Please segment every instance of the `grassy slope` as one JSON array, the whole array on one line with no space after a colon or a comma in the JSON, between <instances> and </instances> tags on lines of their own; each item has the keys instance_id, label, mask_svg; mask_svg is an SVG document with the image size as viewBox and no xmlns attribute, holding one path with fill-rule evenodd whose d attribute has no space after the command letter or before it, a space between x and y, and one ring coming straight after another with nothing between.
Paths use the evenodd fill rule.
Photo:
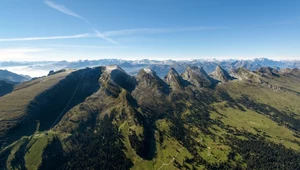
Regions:
<instances>
[{"instance_id":1,"label":"grassy slope","mask_svg":"<svg viewBox=\"0 0 300 170\"><path fill-rule=\"evenodd\" d=\"M162 144L157 140L156 141L156 146L157 148L156 153L156 157L152 160L144 160L137 155L134 150L130 145L129 138L128 140L129 129L134 129L137 133L141 133L141 128L134 126L129 126L128 122L124 122L120 127L120 130L122 130L122 133L125 137L124 141L127 151L127 156L132 159L132 160L134 164L133 170L146 169L144 170L150 169L148 170L161 168L162 170L171 169L178 169L174 166L173 162L173 158L181 164L183 164L183 159L186 157L191 157L191 156L187 150L179 143L173 138L168 135L170 134L165 134L164 142ZM168 124L165 120L161 120L157 122L157 125L160 130L164 130L168 131ZM156 140L157 139L159 138L157 133L156 136ZM162 166L164 163L169 165L165 166Z\"/></svg>"},{"instance_id":2,"label":"grassy slope","mask_svg":"<svg viewBox=\"0 0 300 170\"><path fill-rule=\"evenodd\" d=\"M27 109L29 104L33 101L35 97L53 86L70 74L71 70L66 72L60 73L55 75L41 78L28 82L18 85L13 92L7 95L0 98L0 136L4 135L7 131L7 130L12 128L26 115L28 110Z\"/></svg>"},{"instance_id":3,"label":"grassy slope","mask_svg":"<svg viewBox=\"0 0 300 170\"><path fill-rule=\"evenodd\" d=\"M59 134L55 132L51 131L47 132L49 133L37 133L31 136L25 136L21 139L15 142L1 151L0 155L6 150L10 151L6 162L6 168L9 169L14 169L16 168L14 164L14 159L16 159L18 153L16 152L20 152L25 155L21 157L26 161L21 165L27 168L28 169L34 170L38 169L38 168L42 162L42 156L47 145L53 140L54 136L58 136L61 140L65 140L66 134ZM25 149L20 151L20 146L24 146ZM18 167L20 168L20 164Z\"/></svg>"},{"instance_id":4,"label":"grassy slope","mask_svg":"<svg viewBox=\"0 0 300 170\"><path fill-rule=\"evenodd\" d=\"M279 125L275 122L268 118L268 116L262 115L252 110L248 110L248 109L244 112L237 109L225 107L226 102L221 102L213 105L221 115L215 112L212 112L211 117L216 119L217 117L225 124L257 134L257 133L261 134L265 133L271 137L266 137L276 143L280 143L291 149L299 150L300 146L297 144L292 142L293 140L300 141L300 139L294 136L295 132L294 132L283 125ZM281 111L284 111L288 113L293 113L300 116L300 98L296 93L279 89L281 90L274 90L270 88L263 86L259 84L250 84L244 81L234 81L227 84L223 84L219 87L227 89L229 95L235 99L235 100L239 98L243 95L247 95L255 101L261 103L269 105ZM291 88L294 87L299 87L295 84L300 83L294 80L292 84L290 79L283 77L288 83L278 82L278 78L270 81L274 84L280 87L288 86L288 88L296 91L300 92L300 88Z\"/></svg>"},{"instance_id":5,"label":"grassy slope","mask_svg":"<svg viewBox=\"0 0 300 170\"><path fill-rule=\"evenodd\" d=\"M295 133L284 126L280 126L275 122L270 119L251 110L246 110L246 112L231 108L224 108L223 103L219 103L214 105L219 113L213 112L211 114L211 118L221 120L224 124L232 126L240 130L244 130L254 134L259 134L263 136L264 133L271 137L266 137L270 140L278 144L280 143L287 147L292 149L299 150L300 146L292 142L292 140L300 141L300 139L294 136Z\"/></svg>"},{"instance_id":6,"label":"grassy slope","mask_svg":"<svg viewBox=\"0 0 300 170\"><path fill-rule=\"evenodd\" d=\"M159 141L159 135L157 130L155 132L156 140L156 156L151 160L144 160L136 154L134 149L130 145L128 136L130 129L136 131L137 134L142 134L143 128L134 123L134 118L124 101L126 94L123 90L120 96L114 101L110 98L104 98L102 102L111 101L107 104L115 107L105 110L101 110L105 113L109 113L114 108L119 114L125 110L127 114L126 120L115 119L116 123L120 125L118 130L121 130L124 137L124 142L126 149L126 155L131 159L134 164L133 169L178 169L174 162L176 161L183 166L185 157L192 158L192 156L187 149L183 148L180 142L179 142L170 135L170 127L172 123L165 119L161 119L156 122L156 126L159 131L164 131L164 140L162 144ZM267 139L275 143L280 143L287 147L299 151L300 146L292 141L295 140L300 142L300 139L295 137L294 132L286 127L275 122L266 116L245 108L245 112L235 108L227 107L227 101L221 101L213 104L210 106L216 110L211 112L211 118L214 120L219 120L233 129L244 130L254 134L258 134L262 136L267 135ZM295 92L283 90L274 90L265 86L258 84L249 83L245 81L232 81L232 82L221 84L218 88L225 89L233 99L239 99L243 94L249 96L257 102L269 105L281 111L291 112L300 115L300 98ZM203 159L211 163L227 161L227 156L231 149L225 142L225 136L231 134L217 125L214 125L208 129L215 134L216 138L202 133L201 130L195 127L191 127L196 135L192 137L199 143L205 146L205 149L198 151ZM52 134L46 136L43 134L36 134L31 138L28 144L30 153L26 153L25 158L27 168L32 169L36 169L41 163L41 157L43 150L52 138ZM14 156L15 152L25 140L29 140L23 138L10 147L11 153L9 157L7 165L9 165ZM286 81L291 82L285 87L300 93L300 90L297 85L298 81L287 79ZM232 164L238 163L246 167L240 155L235 155L235 160ZM285 86L285 82L279 82L275 79L269 81L280 87ZM181 115L186 115L190 114L189 110L185 110ZM80 119L76 113L72 119ZM198 169L203 169L203 166L194 166ZM187 167L192 168L191 164L185 164ZM74 112L79 111L76 108L74 108ZM243 135L238 137L244 139ZM61 133L59 138L63 138ZM186 104L190 105L189 100ZM164 163L169 165L163 166ZM173 162L173 157L175 157Z\"/></svg>"},{"instance_id":7,"label":"grassy slope","mask_svg":"<svg viewBox=\"0 0 300 170\"><path fill-rule=\"evenodd\" d=\"M16 119L25 114L27 105L28 105L30 101L34 99L34 97L48 89L54 85L67 76L70 72L64 72L55 75L38 79L19 85L15 88L14 92L5 96L1 98L0 99L0 114L1 120L7 120ZM13 112L15 114L10 114Z\"/></svg>"},{"instance_id":8,"label":"grassy slope","mask_svg":"<svg viewBox=\"0 0 300 170\"><path fill-rule=\"evenodd\" d=\"M248 95L257 102L269 105L283 111L291 111L295 113L300 115L300 107L299 105L300 101L300 97L295 92L287 91L283 89L278 90L274 90L264 86L262 86L258 84L252 84L242 81L234 81L228 84L222 84L221 87L226 89L230 95L232 97L235 99L240 98L242 94ZM280 83L276 81L273 80L272 84L278 85L280 87L285 87L285 86L297 92L300 92L299 85L300 82L295 82L294 80L293 84L289 83L291 81L287 81L287 83ZM292 87L297 87L295 88L290 88Z\"/></svg>"},{"instance_id":9,"label":"grassy slope","mask_svg":"<svg viewBox=\"0 0 300 170\"><path fill-rule=\"evenodd\" d=\"M216 109L216 112L212 111L211 114L211 118L215 120L219 120L230 127L237 130L244 130L254 134L258 134L261 136L266 136L267 139L278 144L282 144L288 148L296 150L300 150L300 146L292 140L300 142L300 139L294 136L296 133L289 129L284 125L280 125L269 118L252 110L246 109L246 111L242 111L236 108L225 107L226 102L219 102L211 105L212 108ZM219 88L224 88L233 99L237 99L246 94L259 103L270 105L281 111L292 112L299 115L300 113L300 97L294 92L283 89L278 90L274 90L266 86L254 83L249 83L246 81L231 81L233 82L221 84ZM202 158L208 162L213 163L227 162L227 156L231 150L230 146L226 145L224 140L226 135L232 135L216 125L209 129L217 136L214 140L212 136L202 134L200 130L196 128L193 129L199 135L194 137L198 142L206 146L206 149L199 151ZM156 157L150 161L142 161L129 146L128 139L125 139L127 150L128 148L128 156L132 158L135 165L133 169L159 169L163 163L169 163L172 158L182 146L173 138L166 134L166 138L164 142L165 148L161 147L157 140L157 144ZM297 84L300 82L287 78L283 78L290 83L287 88L295 91L299 91ZM191 155L185 148L180 153L176 160L182 165L184 156L191 157ZM169 126L166 120L159 120L157 126L159 130L164 130L169 131L167 127ZM247 167L240 155L236 155L233 164L239 163L243 167ZM277 79L268 81L279 87L284 87L285 84ZM163 169L178 169L174 166L174 162L169 165L161 168ZM124 124L122 130L127 128L128 124ZM246 139L242 136L238 137L242 139ZM200 166L196 168L202 169L203 167ZM128 133L125 129L124 135ZM184 114L189 114L187 110Z\"/></svg>"}]
</instances>

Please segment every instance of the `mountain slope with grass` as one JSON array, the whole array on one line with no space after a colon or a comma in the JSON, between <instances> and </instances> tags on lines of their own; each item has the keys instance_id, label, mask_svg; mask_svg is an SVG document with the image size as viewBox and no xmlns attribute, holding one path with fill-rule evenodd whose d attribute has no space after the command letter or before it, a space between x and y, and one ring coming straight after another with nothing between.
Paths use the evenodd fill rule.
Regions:
<instances>
[{"instance_id":1,"label":"mountain slope with grass","mask_svg":"<svg viewBox=\"0 0 300 170\"><path fill-rule=\"evenodd\" d=\"M115 66L107 66L77 70L68 70L55 72L48 76L17 85L11 93L0 98L0 120L1 128L0 169L150 169L292 169L300 168L300 69L287 69L277 70L273 68L265 67L252 72L243 68L232 70L230 75L222 68L218 66L211 78L202 68L194 67L189 67L180 75L173 67L163 80L152 69L141 69L136 76L129 75L122 68Z\"/></svg>"}]
</instances>

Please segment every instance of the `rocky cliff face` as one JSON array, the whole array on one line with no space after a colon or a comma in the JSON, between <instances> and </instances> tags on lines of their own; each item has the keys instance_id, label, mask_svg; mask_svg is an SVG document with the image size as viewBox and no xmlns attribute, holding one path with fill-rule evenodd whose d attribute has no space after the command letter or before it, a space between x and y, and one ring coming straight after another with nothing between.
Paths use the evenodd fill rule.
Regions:
<instances>
[{"instance_id":1,"label":"rocky cliff face","mask_svg":"<svg viewBox=\"0 0 300 170\"><path fill-rule=\"evenodd\" d=\"M101 83L105 84L105 82L113 83L131 92L131 91L135 89L136 81L134 77L128 74L121 68L117 66L113 65L111 66L106 66L102 75L100 79Z\"/></svg>"},{"instance_id":2,"label":"rocky cliff face","mask_svg":"<svg viewBox=\"0 0 300 170\"><path fill-rule=\"evenodd\" d=\"M216 80L212 79L214 78L209 77L207 73L206 73L202 67L189 66L182 74L182 78L185 80L189 81L192 84L198 87L204 87L208 88L212 87L216 85Z\"/></svg>"},{"instance_id":3,"label":"rocky cliff face","mask_svg":"<svg viewBox=\"0 0 300 170\"><path fill-rule=\"evenodd\" d=\"M231 75L234 77L239 79L240 80L246 80L251 82L262 83L262 80L260 76L259 75L252 72L244 68L239 68L237 69L232 69L231 71Z\"/></svg>"},{"instance_id":4,"label":"rocky cliff face","mask_svg":"<svg viewBox=\"0 0 300 170\"><path fill-rule=\"evenodd\" d=\"M279 71L277 69L269 67L263 67L259 68L256 72L257 73L264 77L270 77L274 76L279 77Z\"/></svg>"},{"instance_id":5,"label":"rocky cliff face","mask_svg":"<svg viewBox=\"0 0 300 170\"><path fill-rule=\"evenodd\" d=\"M169 85L160 78L153 70L149 69L141 69L136 77L137 83L138 84L137 87L138 89L151 90L149 91L153 90L158 91L162 93L168 93L169 91Z\"/></svg>"},{"instance_id":6,"label":"rocky cliff face","mask_svg":"<svg viewBox=\"0 0 300 170\"><path fill-rule=\"evenodd\" d=\"M211 76L217 80L221 81L222 82L227 82L234 79L233 77L229 75L227 71L222 68L221 66L217 66L215 71L210 74Z\"/></svg>"},{"instance_id":7,"label":"rocky cliff face","mask_svg":"<svg viewBox=\"0 0 300 170\"><path fill-rule=\"evenodd\" d=\"M168 73L165 77L166 78L164 78L166 82L170 85L172 89L183 89L186 84L187 86L187 84L183 79L177 72L174 68L171 68Z\"/></svg>"}]
</instances>

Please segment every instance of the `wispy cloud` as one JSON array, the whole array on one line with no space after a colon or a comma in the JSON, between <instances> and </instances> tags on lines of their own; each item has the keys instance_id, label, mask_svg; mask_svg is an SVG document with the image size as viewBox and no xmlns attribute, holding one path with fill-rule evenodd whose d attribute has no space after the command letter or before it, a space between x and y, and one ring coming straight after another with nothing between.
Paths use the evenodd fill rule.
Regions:
<instances>
[{"instance_id":1,"label":"wispy cloud","mask_svg":"<svg viewBox=\"0 0 300 170\"><path fill-rule=\"evenodd\" d=\"M95 37L95 35L89 33L85 33L83 34L70 35L64 36L57 36L41 37L34 37L18 38L6 38L0 39L0 42L5 42L22 41L29 41L46 40L50 40L67 39L71 39L82 38Z\"/></svg>"},{"instance_id":2,"label":"wispy cloud","mask_svg":"<svg viewBox=\"0 0 300 170\"><path fill-rule=\"evenodd\" d=\"M15 38L0 38L0 42L4 42L25 41L29 41L48 40L71 39L90 38L100 38L114 44L119 44L118 42L108 37L119 36L132 36L136 35L155 34L163 34L172 33L185 32L213 30L224 29L227 27L183 27L181 28L147 28L131 29L117 30L113 31L101 32L95 29L93 29L93 33L87 33L71 35L56 36L40 37L35 37Z\"/></svg>"},{"instance_id":3,"label":"wispy cloud","mask_svg":"<svg viewBox=\"0 0 300 170\"><path fill-rule=\"evenodd\" d=\"M69 9L62 5L54 3L54 2L47 0L43 1L50 7L58 11L68 15L82 20L90 24L90 22L85 18ZM99 31L95 29L92 30L96 33L92 36L95 37L97 37L112 43L114 44L118 44L119 43L109 38L104 35Z\"/></svg>"},{"instance_id":4,"label":"wispy cloud","mask_svg":"<svg viewBox=\"0 0 300 170\"><path fill-rule=\"evenodd\" d=\"M54 3L54 2L47 0L43 2L45 2L45 4L46 4L50 7L61 12L71 16L75 17L84 21L88 23L89 23L89 21L83 17L79 15L71 10L62 5Z\"/></svg>"},{"instance_id":5,"label":"wispy cloud","mask_svg":"<svg viewBox=\"0 0 300 170\"><path fill-rule=\"evenodd\" d=\"M95 29L92 30L95 32L95 36L103 39L112 43L117 44L119 43L107 37L102 33Z\"/></svg>"},{"instance_id":6,"label":"wispy cloud","mask_svg":"<svg viewBox=\"0 0 300 170\"><path fill-rule=\"evenodd\" d=\"M147 28L129 29L119 30L103 32L102 35L109 37L114 36L125 36L141 34L159 34L167 33L186 32L199 31L214 30L225 29L228 27L182 27L180 28Z\"/></svg>"},{"instance_id":7,"label":"wispy cloud","mask_svg":"<svg viewBox=\"0 0 300 170\"><path fill-rule=\"evenodd\" d=\"M131 29L117 30L104 32L100 32L100 31L96 29L92 29L94 33L95 34L80 34L79 37L73 36L70 37L74 38L96 37L97 37L107 41L114 44L118 44L118 42L108 37L119 36L141 35L148 34L164 34L168 33L185 32L200 31L213 30L224 29L227 27L182 27L180 28L141 28ZM88 23L90 23L87 19L78 14L64 6L49 0L45 0L44 2L50 7L58 11L68 15L79 19L84 21ZM59 36L57 37L43 37L31 38L27 38L17 39L19 38L8 40L10 39L0 39L0 43L2 41L24 41L31 40L52 39L62 39L67 38L70 36Z\"/></svg>"},{"instance_id":8,"label":"wispy cloud","mask_svg":"<svg viewBox=\"0 0 300 170\"><path fill-rule=\"evenodd\" d=\"M91 48L100 49L110 49L115 48L113 49L118 48L128 48L128 46L123 46L117 45L119 46L111 45L83 45L77 44L79 45L74 44L76 45L64 44L48 44L50 45L45 45L43 46L51 47L55 47L70 48L89 48L93 49Z\"/></svg>"}]
</instances>

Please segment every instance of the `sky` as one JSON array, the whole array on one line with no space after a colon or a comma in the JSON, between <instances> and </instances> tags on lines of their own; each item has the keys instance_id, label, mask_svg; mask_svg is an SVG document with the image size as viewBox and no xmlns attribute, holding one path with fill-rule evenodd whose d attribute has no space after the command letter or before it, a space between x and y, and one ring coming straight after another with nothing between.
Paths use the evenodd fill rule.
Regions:
<instances>
[{"instance_id":1,"label":"sky","mask_svg":"<svg viewBox=\"0 0 300 170\"><path fill-rule=\"evenodd\" d=\"M41 61L66 60L71 61L89 59L117 58L122 59L142 59L146 58L159 60L172 59L176 60L213 58L220 59L243 59L267 57L273 59L300 59L300 0L294 0L174 0L133 0L127 1L115 0L6 0L0 0L0 61Z\"/></svg>"}]
</instances>

